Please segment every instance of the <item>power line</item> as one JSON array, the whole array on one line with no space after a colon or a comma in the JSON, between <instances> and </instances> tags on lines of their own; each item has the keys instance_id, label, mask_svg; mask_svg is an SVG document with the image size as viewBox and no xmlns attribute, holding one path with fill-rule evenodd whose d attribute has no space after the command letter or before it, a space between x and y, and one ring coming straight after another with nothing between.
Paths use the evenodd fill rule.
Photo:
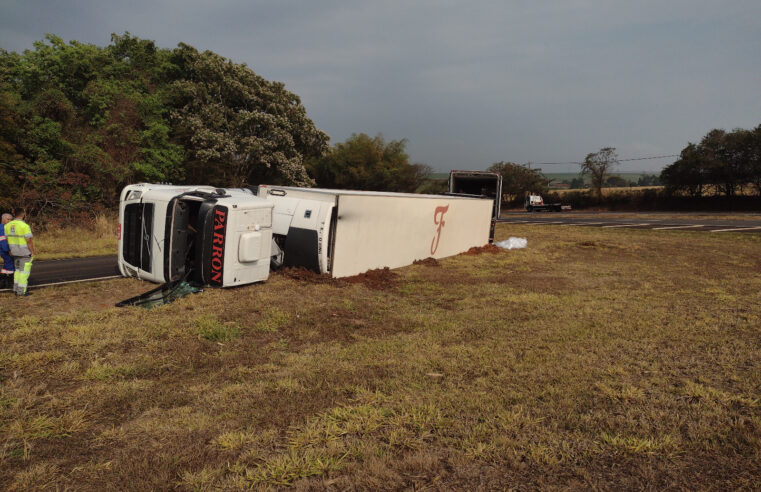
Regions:
<instances>
[{"instance_id":1,"label":"power line","mask_svg":"<svg viewBox=\"0 0 761 492\"><path fill-rule=\"evenodd\" d=\"M619 162L634 161L646 160L657 159L667 158L678 157L681 155L679 154L674 154L670 155L653 156L647 157L633 158L623 159L619 159Z\"/></svg>"},{"instance_id":2,"label":"power line","mask_svg":"<svg viewBox=\"0 0 761 492\"><path fill-rule=\"evenodd\" d=\"M669 155L651 156L634 158L618 159L618 162L626 162L635 161L650 160L667 158L678 157L681 155L679 154L672 154L674 155ZM583 164L583 162L575 161L569 161L565 162L528 162L523 165L543 166L544 165L578 165Z\"/></svg>"}]
</instances>

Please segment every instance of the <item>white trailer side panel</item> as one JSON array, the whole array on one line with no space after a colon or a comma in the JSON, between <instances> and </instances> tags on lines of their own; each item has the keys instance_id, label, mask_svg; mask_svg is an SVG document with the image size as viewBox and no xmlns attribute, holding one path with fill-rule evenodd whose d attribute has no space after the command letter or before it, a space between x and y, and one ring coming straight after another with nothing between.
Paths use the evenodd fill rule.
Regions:
<instances>
[{"instance_id":1,"label":"white trailer side panel","mask_svg":"<svg viewBox=\"0 0 761 492\"><path fill-rule=\"evenodd\" d=\"M419 259L448 257L488 243L493 202L485 199L470 199L446 197L424 197L348 194L339 194L337 219L332 268L332 277L345 277L359 274L371 269L386 267L395 268L408 265Z\"/></svg>"}]
</instances>

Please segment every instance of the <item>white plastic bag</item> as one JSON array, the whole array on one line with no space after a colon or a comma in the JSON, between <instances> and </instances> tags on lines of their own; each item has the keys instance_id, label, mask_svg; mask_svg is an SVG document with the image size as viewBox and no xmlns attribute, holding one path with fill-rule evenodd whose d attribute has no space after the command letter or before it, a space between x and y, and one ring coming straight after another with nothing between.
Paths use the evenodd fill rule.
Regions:
<instances>
[{"instance_id":1,"label":"white plastic bag","mask_svg":"<svg viewBox=\"0 0 761 492\"><path fill-rule=\"evenodd\" d=\"M503 249L519 249L526 248L527 244L527 239L523 238L513 237L509 237L508 239L495 243L496 246Z\"/></svg>"}]
</instances>

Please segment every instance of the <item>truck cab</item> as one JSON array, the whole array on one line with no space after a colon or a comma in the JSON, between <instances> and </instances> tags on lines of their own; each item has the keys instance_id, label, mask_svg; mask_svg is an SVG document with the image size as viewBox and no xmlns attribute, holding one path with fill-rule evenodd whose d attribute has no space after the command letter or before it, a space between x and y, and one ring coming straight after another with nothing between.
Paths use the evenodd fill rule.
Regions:
<instances>
[{"instance_id":1,"label":"truck cab","mask_svg":"<svg viewBox=\"0 0 761 492\"><path fill-rule=\"evenodd\" d=\"M538 195L527 195L526 197L525 204L527 207L529 206L533 207L545 205L542 196Z\"/></svg>"},{"instance_id":2,"label":"truck cab","mask_svg":"<svg viewBox=\"0 0 761 492\"><path fill-rule=\"evenodd\" d=\"M571 206L567 205L563 205L560 203L545 203L541 195L536 195L529 193L526 197L524 203L525 210L529 212L540 212L544 211L551 212L559 212L569 210L571 210Z\"/></svg>"},{"instance_id":3,"label":"truck cab","mask_svg":"<svg viewBox=\"0 0 761 492\"><path fill-rule=\"evenodd\" d=\"M170 282L184 277L201 284L226 287L266 280L269 274L272 237L272 203L254 196L251 191L243 189L225 189L206 186L178 186L142 183L127 186L123 189L120 199L118 235L118 266L122 274L159 283Z\"/></svg>"}]
</instances>

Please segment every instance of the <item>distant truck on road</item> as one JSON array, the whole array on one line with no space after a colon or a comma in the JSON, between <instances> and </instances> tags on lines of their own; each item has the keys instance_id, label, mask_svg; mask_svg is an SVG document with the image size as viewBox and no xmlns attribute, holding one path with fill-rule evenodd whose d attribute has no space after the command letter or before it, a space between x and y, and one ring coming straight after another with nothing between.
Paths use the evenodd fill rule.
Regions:
<instances>
[{"instance_id":1,"label":"distant truck on road","mask_svg":"<svg viewBox=\"0 0 761 492\"><path fill-rule=\"evenodd\" d=\"M571 206L558 203L545 204L541 195L536 195L530 194L526 196L524 207L527 212L539 212L543 211L554 212L558 212L571 210Z\"/></svg>"}]
</instances>

